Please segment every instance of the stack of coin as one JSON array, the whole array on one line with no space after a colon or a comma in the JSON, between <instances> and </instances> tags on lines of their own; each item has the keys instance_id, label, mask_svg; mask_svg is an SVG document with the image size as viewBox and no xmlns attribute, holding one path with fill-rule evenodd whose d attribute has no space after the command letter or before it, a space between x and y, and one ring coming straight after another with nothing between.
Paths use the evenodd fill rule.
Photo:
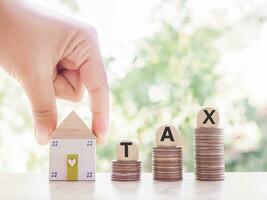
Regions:
<instances>
[{"instance_id":1,"label":"stack of coin","mask_svg":"<svg viewBox=\"0 0 267 200\"><path fill-rule=\"evenodd\" d=\"M178 130L173 126L169 124L165 124L161 126L156 130L155 141L155 147L153 147L152 156L152 168L153 176L154 180L161 181L177 181L182 180L183 176L182 151L182 147L178 147Z\"/></svg>"},{"instance_id":2,"label":"stack of coin","mask_svg":"<svg viewBox=\"0 0 267 200\"><path fill-rule=\"evenodd\" d=\"M136 181L140 180L141 174L141 161L119 161L116 160L112 161L112 180L115 181Z\"/></svg>"},{"instance_id":3,"label":"stack of coin","mask_svg":"<svg viewBox=\"0 0 267 200\"><path fill-rule=\"evenodd\" d=\"M183 175L182 170L183 170L182 163L182 148L180 147L154 147L153 150L152 154L153 158L152 164L153 176L154 180L163 181L178 181L183 179Z\"/></svg>"},{"instance_id":4,"label":"stack of coin","mask_svg":"<svg viewBox=\"0 0 267 200\"><path fill-rule=\"evenodd\" d=\"M198 117L198 128L195 129L195 137L194 141L195 141L194 147L195 157L195 171L196 179L202 181L217 181L224 180L225 178L224 150L223 135L223 129L218 128L219 124L219 116L218 112L215 108L209 107L205 107L200 110Z\"/></svg>"},{"instance_id":5,"label":"stack of coin","mask_svg":"<svg viewBox=\"0 0 267 200\"><path fill-rule=\"evenodd\" d=\"M140 180L141 174L141 162L142 161L138 160L139 156L139 151L138 147L137 142L136 140L131 140L127 139L119 142L117 146L116 153L116 160L112 161L112 175L111 179L114 181L136 181Z\"/></svg>"}]
</instances>

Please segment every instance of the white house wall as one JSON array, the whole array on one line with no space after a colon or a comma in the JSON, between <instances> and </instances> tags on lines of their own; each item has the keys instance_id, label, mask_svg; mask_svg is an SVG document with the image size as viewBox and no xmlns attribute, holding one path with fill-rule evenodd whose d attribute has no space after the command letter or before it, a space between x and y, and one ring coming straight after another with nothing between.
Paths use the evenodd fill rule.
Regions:
<instances>
[{"instance_id":1,"label":"white house wall","mask_svg":"<svg viewBox=\"0 0 267 200\"><path fill-rule=\"evenodd\" d=\"M95 175L96 145L95 139L54 139L50 141L50 147L49 170L49 180L66 180L66 154L78 154L78 180L95 180Z\"/></svg>"}]
</instances>

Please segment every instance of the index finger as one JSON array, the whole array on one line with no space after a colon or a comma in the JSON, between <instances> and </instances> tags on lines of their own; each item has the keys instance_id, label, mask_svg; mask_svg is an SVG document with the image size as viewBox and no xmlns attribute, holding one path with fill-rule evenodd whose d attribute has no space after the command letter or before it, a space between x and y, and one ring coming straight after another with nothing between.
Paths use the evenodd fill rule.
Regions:
<instances>
[{"instance_id":1,"label":"index finger","mask_svg":"<svg viewBox=\"0 0 267 200\"><path fill-rule=\"evenodd\" d=\"M90 99L92 115L93 116L92 125L92 130L97 137L97 141L100 143L103 143L105 139L108 127L109 121L109 93L107 77L106 72L104 68L102 59L100 51L98 46L96 46L88 59L81 65L80 72L81 79L85 85L88 91Z\"/></svg>"}]
</instances>

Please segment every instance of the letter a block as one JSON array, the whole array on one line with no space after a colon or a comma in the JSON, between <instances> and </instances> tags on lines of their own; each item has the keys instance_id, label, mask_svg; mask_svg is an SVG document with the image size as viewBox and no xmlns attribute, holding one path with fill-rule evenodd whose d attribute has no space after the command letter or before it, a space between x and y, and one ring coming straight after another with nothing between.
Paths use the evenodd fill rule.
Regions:
<instances>
[{"instance_id":1,"label":"letter a block","mask_svg":"<svg viewBox=\"0 0 267 200\"><path fill-rule=\"evenodd\" d=\"M198 113L197 118L197 128L202 128L200 127L207 128L218 128L220 124L220 118L219 113L217 108L213 107L202 107Z\"/></svg>"},{"instance_id":2,"label":"letter a block","mask_svg":"<svg viewBox=\"0 0 267 200\"><path fill-rule=\"evenodd\" d=\"M125 139L127 140L121 140L117 146L116 151L116 158L117 160L126 161L134 160L135 161L139 159L139 151L137 141L135 140Z\"/></svg>"},{"instance_id":3,"label":"letter a block","mask_svg":"<svg viewBox=\"0 0 267 200\"><path fill-rule=\"evenodd\" d=\"M161 126L156 130L155 141L155 146L157 147L164 146L168 147L172 146L174 147L178 146L178 135L179 137L178 131L175 127L169 124L166 124Z\"/></svg>"}]
</instances>

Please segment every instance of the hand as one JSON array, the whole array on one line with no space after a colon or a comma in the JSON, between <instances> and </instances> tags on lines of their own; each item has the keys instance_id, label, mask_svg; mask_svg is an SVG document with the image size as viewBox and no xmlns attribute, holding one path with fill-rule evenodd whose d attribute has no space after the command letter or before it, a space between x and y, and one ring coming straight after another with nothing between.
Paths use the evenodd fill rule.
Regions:
<instances>
[{"instance_id":1,"label":"hand","mask_svg":"<svg viewBox=\"0 0 267 200\"><path fill-rule=\"evenodd\" d=\"M79 101L83 95L83 85L86 88L91 99L91 110L93 115L92 126L92 130L97 137L99 143L104 140L108 125L109 111L109 104L108 85L105 70L103 66L100 50L98 43L97 34L94 28L77 21L61 16L56 15L38 6L30 4L25 1L15 0L1 0L0 5L0 65L10 74L20 82L29 98L32 108L36 129L36 139L41 144L46 144L52 131L56 128L57 124L56 97L72 101Z\"/></svg>"}]
</instances>

